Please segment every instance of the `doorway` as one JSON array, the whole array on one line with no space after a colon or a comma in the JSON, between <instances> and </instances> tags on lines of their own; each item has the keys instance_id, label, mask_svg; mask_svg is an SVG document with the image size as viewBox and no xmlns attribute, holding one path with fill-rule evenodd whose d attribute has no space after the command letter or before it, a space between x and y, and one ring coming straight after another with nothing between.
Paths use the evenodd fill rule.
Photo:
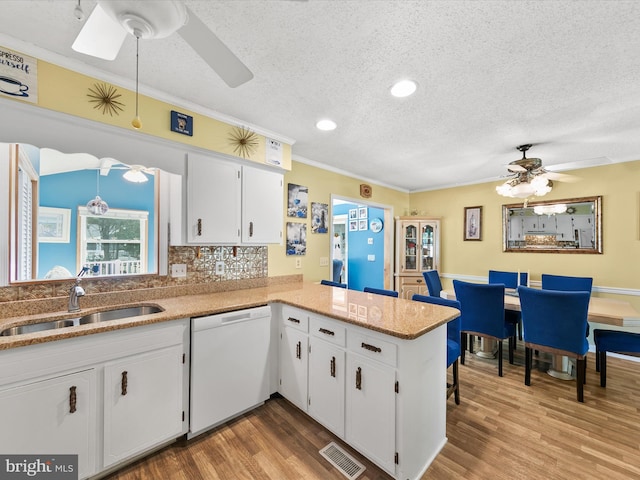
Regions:
<instances>
[{"instance_id":1,"label":"doorway","mask_svg":"<svg viewBox=\"0 0 640 480\"><path fill-rule=\"evenodd\" d=\"M336 276L351 289L362 290L366 286L377 288L393 289L393 237L394 231L393 210L392 206L332 195L331 226L331 242L332 260L342 261L342 267Z\"/></svg>"}]
</instances>

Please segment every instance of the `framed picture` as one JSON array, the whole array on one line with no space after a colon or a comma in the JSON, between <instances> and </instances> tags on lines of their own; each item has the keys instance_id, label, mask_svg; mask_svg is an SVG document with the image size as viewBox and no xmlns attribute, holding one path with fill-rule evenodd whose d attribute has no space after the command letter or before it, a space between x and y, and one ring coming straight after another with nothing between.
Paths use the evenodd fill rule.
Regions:
<instances>
[{"instance_id":1,"label":"framed picture","mask_svg":"<svg viewBox=\"0 0 640 480\"><path fill-rule=\"evenodd\" d=\"M472 207L464 207L464 241L478 241L482 240L481 232L482 228L482 206L476 206Z\"/></svg>"},{"instance_id":2,"label":"framed picture","mask_svg":"<svg viewBox=\"0 0 640 480\"><path fill-rule=\"evenodd\" d=\"M323 203L311 202L311 209L312 219L311 230L313 234L320 234L328 232L328 225L329 211L328 204Z\"/></svg>"},{"instance_id":3,"label":"framed picture","mask_svg":"<svg viewBox=\"0 0 640 480\"><path fill-rule=\"evenodd\" d=\"M349 231L357 231L358 229L358 221L356 220L350 220L349 223Z\"/></svg>"},{"instance_id":4,"label":"framed picture","mask_svg":"<svg viewBox=\"0 0 640 480\"><path fill-rule=\"evenodd\" d=\"M288 186L288 198L287 215L288 217L307 218L308 200L308 187L289 183Z\"/></svg>"},{"instance_id":5,"label":"framed picture","mask_svg":"<svg viewBox=\"0 0 640 480\"><path fill-rule=\"evenodd\" d=\"M286 227L287 236L286 239L286 255L305 255L307 243L306 239L307 227L304 223L287 222Z\"/></svg>"},{"instance_id":6,"label":"framed picture","mask_svg":"<svg viewBox=\"0 0 640 480\"><path fill-rule=\"evenodd\" d=\"M70 239L70 209L47 207L39 207L38 212L38 242L45 243L69 243Z\"/></svg>"},{"instance_id":7,"label":"framed picture","mask_svg":"<svg viewBox=\"0 0 640 480\"><path fill-rule=\"evenodd\" d=\"M366 207L359 207L358 212L358 218L361 219L366 219L368 216L368 208Z\"/></svg>"},{"instance_id":8,"label":"framed picture","mask_svg":"<svg viewBox=\"0 0 640 480\"><path fill-rule=\"evenodd\" d=\"M362 231L363 230L368 230L368 222L366 218L365 219L361 219L357 221L359 222L358 230Z\"/></svg>"},{"instance_id":9,"label":"framed picture","mask_svg":"<svg viewBox=\"0 0 640 480\"><path fill-rule=\"evenodd\" d=\"M358 218L358 210L356 209L350 209L349 212L349 220L354 220Z\"/></svg>"}]
</instances>

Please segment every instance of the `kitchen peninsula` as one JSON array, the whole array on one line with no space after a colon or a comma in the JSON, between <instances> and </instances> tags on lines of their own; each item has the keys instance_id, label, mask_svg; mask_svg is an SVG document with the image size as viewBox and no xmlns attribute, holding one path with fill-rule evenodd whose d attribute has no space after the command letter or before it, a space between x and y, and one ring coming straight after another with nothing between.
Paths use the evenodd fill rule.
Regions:
<instances>
[{"instance_id":1,"label":"kitchen peninsula","mask_svg":"<svg viewBox=\"0 0 640 480\"><path fill-rule=\"evenodd\" d=\"M456 309L302 282L240 290L171 297L150 291L119 295L129 304L157 305L165 311L155 314L0 338L0 364L0 404L8 407L17 388L33 385L35 381L68 374L69 365L56 365L61 371L55 376L49 361L45 374L37 368L30 375L29 368L47 356L64 361L64 350L92 351L93 357L117 341L119 350L133 343L155 338L169 354L189 359L189 318L271 305L271 337L263 339L270 344L265 374L270 394L277 391L397 479L419 478L446 443L446 323L458 315ZM318 354L324 351L331 351L326 369L343 388L337 407L339 421L332 425L316 407L323 401L313 402L317 382L323 383L318 371L325 372L324 365L316 370ZM90 420L97 439L89 439L88 445L105 449L84 465L82 479L121 465L144 451L125 451L109 460L107 453L109 423ZM0 330L23 324L74 317L65 311L34 312L27 307L44 308L36 301L27 301L23 313L0 319ZM77 364L75 370L85 375L80 379L97 399L107 394L94 386L100 382L86 373L92 370L110 372L111 366L125 360L106 357L99 366ZM173 396L188 420L188 364L186 360L186 366L170 370L184 387ZM189 426L187 419L171 431L176 434L148 444L146 452L187 433ZM287 352L290 346L293 360L304 364L299 377L288 377ZM126 372L117 364L118 393L127 387ZM291 381L300 383L295 387L304 392L301 403L289 396ZM121 305L85 308L75 317ZM27 371L17 375L11 368L22 370L18 365L25 365ZM150 352L136 353L145 361ZM103 407L97 401L95 409L99 413ZM295 342L288 344L291 334L295 334ZM110 340L102 346L100 339Z\"/></svg>"}]
</instances>

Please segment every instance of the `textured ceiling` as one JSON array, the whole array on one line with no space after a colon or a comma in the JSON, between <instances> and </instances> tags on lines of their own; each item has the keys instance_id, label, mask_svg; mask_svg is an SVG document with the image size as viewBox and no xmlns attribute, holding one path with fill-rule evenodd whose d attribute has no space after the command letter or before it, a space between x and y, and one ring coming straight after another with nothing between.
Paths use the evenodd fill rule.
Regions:
<instances>
[{"instance_id":1,"label":"textured ceiling","mask_svg":"<svg viewBox=\"0 0 640 480\"><path fill-rule=\"evenodd\" d=\"M226 86L178 35L140 43L140 80L142 93L163 92L179 106L200 106L295 140L293 158L318 164L378 183L412 191L497 179L506 172L505 164L520 157L516 145L537 142L527 155L542 158L544 166L574 162L583 167L606 160L620 162L640 159L640 1L539 1L235 0L185 0L187 4L253 72L256 78L234 90ZM0 45L30 53L40 53L40 48L69 58L65 66L94 74L130 88L135 77L135 40L128 36L117 59L111 63L73 52L70 46L83 24L73 17L74 0L36 1L1 1ZM420 85L412 97L397 100L387 93L394 80L411 77ZM339 128L331 133L315 130L316 120L327 117L334 119ZM84 10L88 15L96 1L82 0Z\"/></svg>"}]
</instances>

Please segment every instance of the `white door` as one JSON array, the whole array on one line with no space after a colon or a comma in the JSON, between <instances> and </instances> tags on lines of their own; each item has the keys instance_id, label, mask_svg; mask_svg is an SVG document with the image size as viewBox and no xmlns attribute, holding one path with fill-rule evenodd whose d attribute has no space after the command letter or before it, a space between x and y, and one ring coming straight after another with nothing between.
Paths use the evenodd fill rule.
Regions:
<instances>
[{"instance_id":1,"label":"white door","mask_svg":"<svg viewBox=\"0 0 640 480\"><path fill-rule=\"evenodd\" d=\"M131 356L105 365L104 374L104 467L109 466L135 454L180 435L183 429L183 365L182 361L183 349L181 344L150 352Z\"/></svg>"},{"instance_id":2,"label":"white door","mask_svg":"<svg viewBox=\"0 0 640 480\"><path fill-rule=\"evenodd\" d=\"M345 354L344 350L324 341L312 337L309 358L309 414L339 437L344 437L344 427L345 381L344 377L345 369Z\"/></svg>"},{"instance_id":3,"label":"white door","mask_svg":"<svg viewBox=\"0 0 640 480\"><path fill-rule=\"evenodd\" d=\"M308 368L308 335L294 328L282 327L281 332L280 359L280 380L279 391L285 398L304 411L307 412L307 390Z\"/></svg>"},{"instance_id":4,"label":"white door","mask_svg":"<svg viewBox=\"0 0 640 480\"><path fill-rule=\"evenodd\" d=\"M187 166L187 241L191 243L220 243L237 244L240 239L241 171L240 166L233 163L199 155L189 154Z\"/></svg>"},{"instance_id":5,"label":"white door","mask_svg":"<svg viewBox=\"0 0 640 480\"><path fill-rule=\"evenodd\" d=\"M0 391L0 409L3 413L2 424L2 435L0 435L0 451L4 454L78 454L79 479L95 474L96 400L96 371L91 369Z\"/></svg>"},{"instance_id":6,"label":"white door","mask_svg":"<svg viewBox=\"0 0 640 480\"><path fill-rule=\"evenodd\" d=\"M347 442L366 456L392 474L395 470L395 439L396 429L395 420L396 416L395 395L395 370L389 367L349 352L347 357L346 394L346 424L345 437Z\"/></svg>"},{"instance_id":7,"label":"white door","mask_svg":"<svg viewBox=\"0 0 640 480\"><path fill-rule=\"evenodd\" d=\"M244 166L242 170L242 243L257 244L282 243L284 199L283 182L283 175L279 172L271 171Z\"/></svg>"}]
</instances>

